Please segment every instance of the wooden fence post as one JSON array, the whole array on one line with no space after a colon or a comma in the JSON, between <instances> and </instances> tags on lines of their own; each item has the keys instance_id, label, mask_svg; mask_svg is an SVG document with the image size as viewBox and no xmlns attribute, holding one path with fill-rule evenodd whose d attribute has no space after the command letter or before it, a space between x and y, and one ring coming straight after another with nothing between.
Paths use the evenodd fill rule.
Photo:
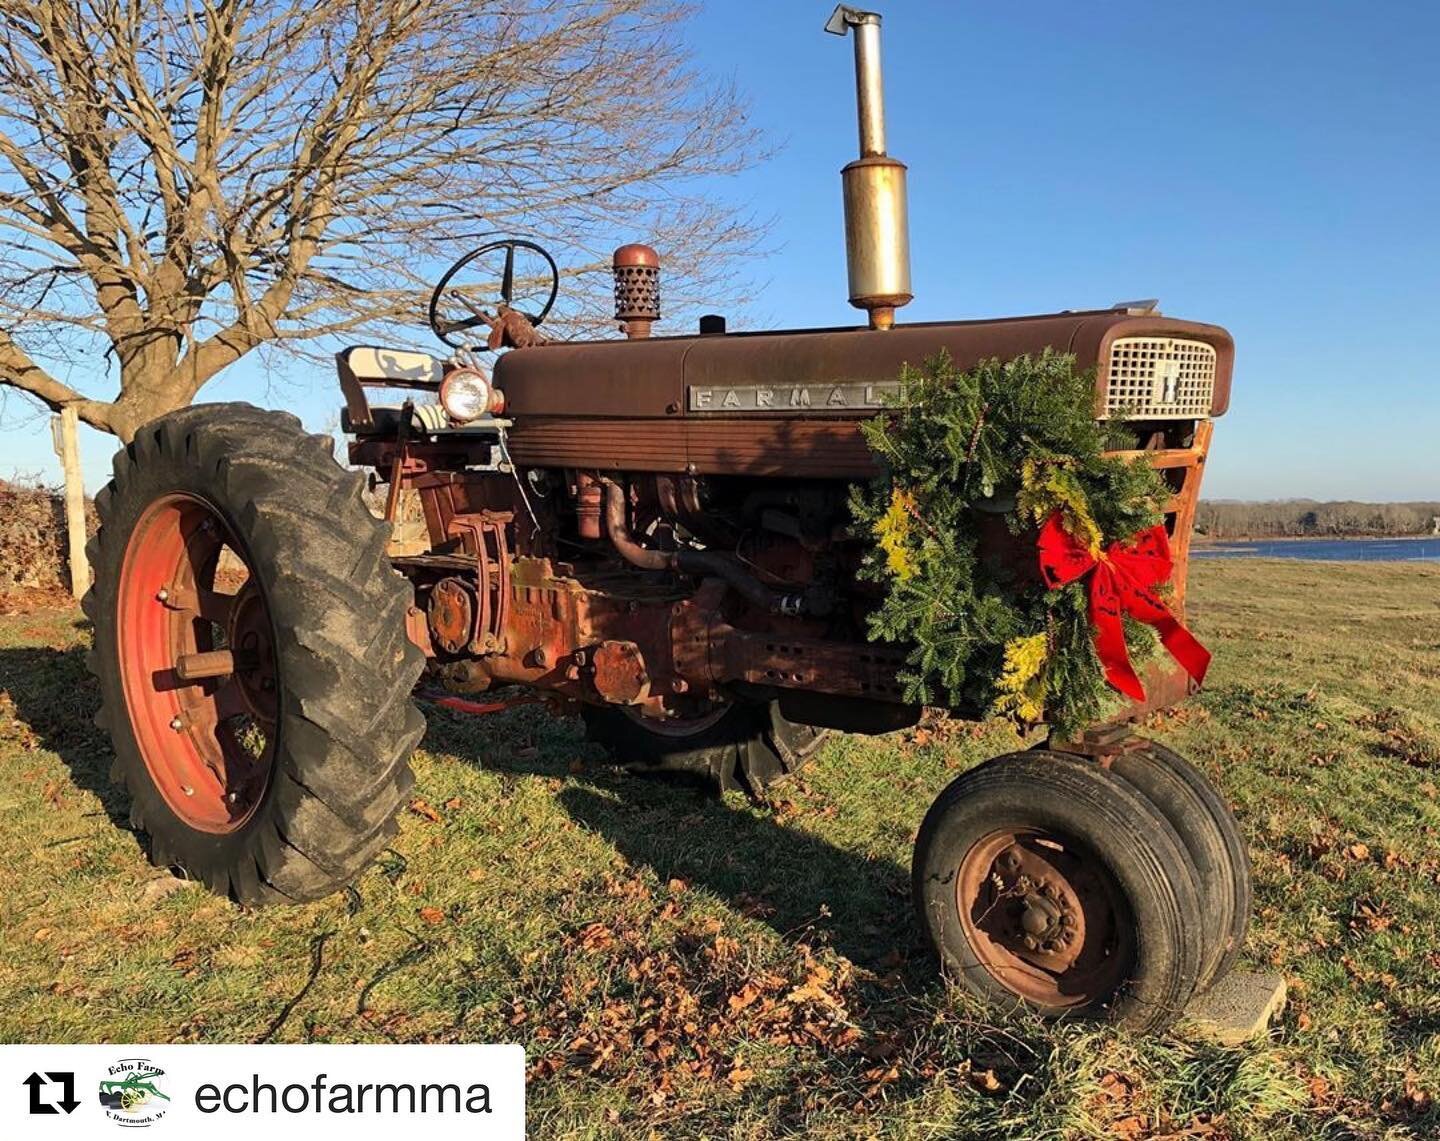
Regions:
<instances>
[{"instance_id":1,"label":"wooden fence post","mask_svg":"<svg viewBox=\"0 0 1440 1141\"><path fill-rule=\"evenodd\" d=\"M52 429L55 451L61 461L64 475L64 502L67 527L68 559L71 593L77 599L82 597L90 585L90 571L85 548L87 540L83 480L81 472L78 439L78 413L74 405L63 405L60 415L52 417Z\"/></svg>"}]
</instances>

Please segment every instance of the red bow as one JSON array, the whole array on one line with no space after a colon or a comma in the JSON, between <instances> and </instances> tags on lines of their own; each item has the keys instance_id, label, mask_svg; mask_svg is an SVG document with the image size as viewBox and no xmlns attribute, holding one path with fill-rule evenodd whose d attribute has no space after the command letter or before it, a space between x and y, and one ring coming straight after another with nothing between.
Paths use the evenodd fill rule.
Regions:
<instances>
[{"instance_id":1,"label":"red bow","mask_svg":"<svg viewBox=\"0 0 1440 1141\"><path fill-rule=\"evenodd\" d=\"M1038 542L1041 574L1050 590L1077 580L1094 569L1090 584L1090 616L1095 629L1095 647L1109 684L1135 701L1145 701L1145 690L1129 659L1121 615L1127 613L1156 629L1163 645L1197 683L1203 682L1211 655L1176 618L1154 592L1154 588L1169 580L1174 566L1164 526L1156 526L1140 533L1127 543L1116 542L1097 555L1064 528L1059 512L1052 514L1041 529Z\"/></svg>"}]
</instances>

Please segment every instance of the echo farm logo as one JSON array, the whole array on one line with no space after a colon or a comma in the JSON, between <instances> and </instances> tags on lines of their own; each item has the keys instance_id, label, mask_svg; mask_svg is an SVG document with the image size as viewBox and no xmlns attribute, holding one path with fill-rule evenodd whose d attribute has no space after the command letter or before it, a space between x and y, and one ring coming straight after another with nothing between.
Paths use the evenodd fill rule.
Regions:
<instances>
[{"instance_id":1,"label":"echo farm logo","mask_svg":"<svg viewBox=\"0 0 1440 1141\"><path fill-rule=\"evenodd\" d=\"M159 1121L165 1116L170 1098L162 1089L165 1072L144 1059L123 1059L108 1067L108 1076L99 1082L99 1099L107 1117L121 1125L133 1127L144 1127Z\"/></svg>"}]
</instances>

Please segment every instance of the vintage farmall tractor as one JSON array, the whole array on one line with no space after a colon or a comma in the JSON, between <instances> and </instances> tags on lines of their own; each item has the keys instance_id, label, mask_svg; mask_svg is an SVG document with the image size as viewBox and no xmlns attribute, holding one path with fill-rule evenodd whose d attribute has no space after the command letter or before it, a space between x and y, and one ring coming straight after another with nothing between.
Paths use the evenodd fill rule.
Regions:
<instances>
[{"instance_id":1,"label":"vintage farmall tractor","mask_svg":"<svg viewBox=\"0 0 1440 1141\"><path fill-rule=\"evenodd\" d=\"M467 255L444 275L431 300L430 323L451 356L359 346L338 355L351 469L334 462L330 438L306 434L294 417L241 404L195 406L148 424L116 458L114 480L98 497L94 667L134 823L150 835L152 857L247 905L312 900L343 887L388 843L413 782L407 760L425 727L413 690L477 711L473 694L522 688L579 708L589 735L632 768L690 772L755 795L806 762L828 731L883 733L913 724L920 714L896 679L905 649L867 641L864 621L876 590L855 577L867 540L848 529L847 490L876 471L857 425L883 406L903 368L947 349L958 366L1057 347L1096 371L1096 416L1125 409L1134 456L1163 470L1173 494L1166 518L1176 558L1174 605L1183 606L1185 556L1213 419L1227 407L1234 345L1222 328L1160 316L1152 303L995 320L896 325L895 310L910 301L905 166L885 152L877 15L840 7L826 28L854 37L862 155L843 169L850 303L868 313L868 326L743 333L705 316L697 333L651 336L660 315L660 261L649 246L624 245L614 255L616 314L625 339L558 343L537 332L558 292L554 261L531 241L500 241ZM1225 973L1238 953L1249 914L1249 870L1234 820L1210 784L1177 754L1128 732L1124 724L1187 695L1185 676L1151 667L1147 703L1090 732L994 760L962 776L940 795L920 831L913 868L918 916L947 969L985 998L1050 1014L1097 1013L1139 1026L1156 1026ZM398 506L418 496L425 524L420 542L392 543ZM383 519L367 508L365 471L386 490ZM489 305L471 281L493 259ZM372 389L402 390L403 403L371 405ZM536 305L519 296L541 278Z\"/></svg>"}]
</instances>

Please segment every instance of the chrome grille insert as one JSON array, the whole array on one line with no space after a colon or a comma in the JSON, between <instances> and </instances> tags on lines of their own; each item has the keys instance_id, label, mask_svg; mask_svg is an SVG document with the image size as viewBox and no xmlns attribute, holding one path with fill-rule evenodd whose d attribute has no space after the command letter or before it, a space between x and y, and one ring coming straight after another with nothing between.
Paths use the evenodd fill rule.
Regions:
<instances>
[{"instance_id":1,"label":"chrome grille insert","mask_svg":"<svg viewBox=\"0 0 1440 1141\"><path fill-rule=\"evenodd\" d=\"M1158 337L1129 337L1116 339L1112 345L1105 408L1106 416L1120 414L1137 419L1208 417L1211 409L1216 370L1216 352L1212 346L1199 341Z\"/></svg>"}]
</instances>

